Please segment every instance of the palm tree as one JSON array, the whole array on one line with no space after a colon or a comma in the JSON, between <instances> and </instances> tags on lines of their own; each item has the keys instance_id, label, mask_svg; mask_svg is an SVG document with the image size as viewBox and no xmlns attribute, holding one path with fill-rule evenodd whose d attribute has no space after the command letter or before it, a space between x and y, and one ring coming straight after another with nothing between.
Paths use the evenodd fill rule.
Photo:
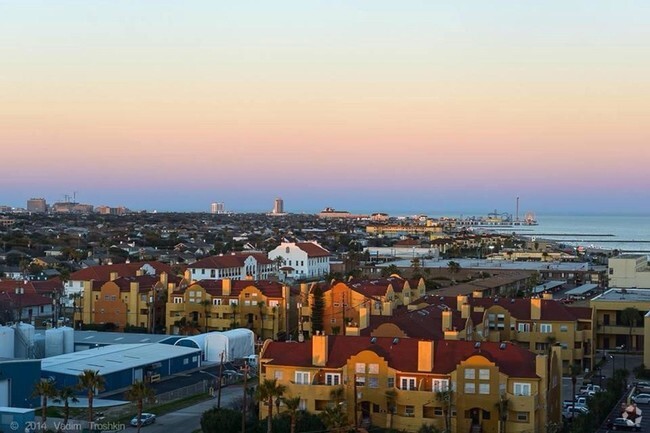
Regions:
<instances>
[{"instance_id":1,"label":"palm tree","mask_svg":"<svg viewBox=\"0 0 650 433\"><path fill-rule=\"evenodd\" d=\"M89 411L88 416L89 423L93 423L93 400L96 393L103 390L105 386L105 380L98 370L85 369L79 376L78 388L87 391L88 403L88 407Z\"/></svg>"},{"instance_id":2,"label":"palm tree","mask_svg":"<svg viewBox=\"0 0 650 433\"><path fill-rule=\"evenodd\" d=\"M208 331L208 310L211 304L210 300L205 299L200 302L201 306L203 306L204 312L204 332L207 333Z\"/></svg>"},{"instance_id":3,"label":"palm tree","mask_svg":"<svg viewBox=\"0 0 650 433\"><path fill-rule=\"evenodd\" d=\"M508 415L509 407L509 401L506 397L505 393L502 393L499 400L496 404L499 416L500 424L500 433L506 433L506 424Z\"/></svg>"},{"instance_id":4,"label":"palm tree","mask_svg":"<svg viewBox=\"0 0 650 433\"><path fill-rule=\"evenodd\" d=\"M41 398L42 403L41 412L41 421L44 426L47 419L47 407L48 399L56 397L57 391L54 385L54 381L50 380L41 380L35 384L32 394L33 398L37 396Z\"/></svg>"},{"instance_id":5,"label":"palm tree","mask_svg":"<svg viewBox=\"0 0 650 433\"><path fill-rule=\"evenodd\" d=\"M125 395L126 399L137 404L137 417L138 421L137 426L137 433L140 433L142 412L143 410L143 401L151 401L154 399L155 393L153 389L149 387L142 381L137 380L126 392Z\"/></svg>"},{"instance_id":6,"label":"palm tree","mask_svg":"<svg viewBox=\"0 0 650 433\"><path fill-rule=\"evenodd\" d=\"M390 414L389 431L393 431L393 421L396 407L397 393L395 389L390 389L386 391L385 396L386 400L387 412Z\"/></svg>"},{"instance_id":7,"label":"palm tree","mask_svg":"<svg viewBox=\"0 0 650 433\"><path fill-rule=\"evenodd\" d=\"M63 421L62 428L66 428L69 418L69 414L70 410L69 403L71 402L76 403L79 401L76 397L74 387L67 386L57 391L57 395L54 401L64 404L64 417Z\"/></svg>"},{"instance_id":8,"label":"palm tree","mask_svg":"<svg viewBox=\"0 0 650 433\"><path fill-rule=\"evenodd\" d=\"M272 433L273 402L274 398L279 397L281 398L283 394L286 390L286 386L277 383L277 379L266 379L259 385L258 392L259 400L264 402L268 406L267 429L267 433Z\"/></svg>"},{"instance_id":9,"label":"palm tree","mask_svg":"<svg viewBox=\"0 0 650 433\"><path fill-rule=\"evenodd\" d=\"M452 388L442 389L443 390L436 391L436 399L442 403L442 407L444 416L445 424L445 433L451 433L451 411L453 399L453 392Z\"/></svg>"},{"instance_id":10,"label":"palm tree","mask_svg":"<svg viewBox=\"0 0 650 433\"><path fill-rule=\"evenodd\" d=\"M572 414L575 414L575 407L577 378L581 372L581 369L579 365L574 363L569 366L569 373L571 378L572 386Z\"/></svg>"},{"instance_id":11,"label":"palm tree","mask_svg":"<svg viewBox=\"0 0 650 433\"><path fill-rule=\"evenodd\" d=\"M321 412L320 416L323 422L330 432L337 433L343 431L348 424L347 414L344 411L342 405L337 405L333 406L328 406Z\"/></svg>"},{"instance_id":12,"label":"palm tree","mask_svg":"<svg viewBox=\"0 0 650 433\"><path fill-rule=\"evenodd\" d=\"M637 326L638 322L642 320L641 314L638 309L634 307L629 307L624 309L621 313L621 322L624 326L628 326L629 330L628 347L626 348L628 351L632 349L632 332L633 328ZM624 356L624 368L626 368L625 362L626 360Z\"/></svg>"},{"instance_id":13,"label":"palm tree","mask_svg":"<svg viewBox=\"0 0 650 433\"><path fill-rule=\"evenodd\" d=\"M459 273L461 269L461 267L459 263L452 260L448 262L448 269L450 273L455 274Z\"/></svg>"},{"instance_id":14,"label":"palm tree","mask_svg":"<svg viewBox=\"0 0 650 433\"><path fill-rule=\"evenodd\" d=\"M264 317L263 314L265 305L264 301L260 301L259 303L258 301L259 312L260 322L259 320L260 325L259 336L262 337L263 337L263 327L264 323L263 318Z\"/></svg>"},{"instance_id":15,"label":"palm tree","mask_svg":"<svg viewBox=\"0 0 650 433\"><path fill-rule=\"evenodd\" d=\"M297 397L285 398L282 399L286 407L290 417L290 433L295 433L296 425L296 421L300 405L301 398L298 395Z\"/></svg>"}]
</instances>

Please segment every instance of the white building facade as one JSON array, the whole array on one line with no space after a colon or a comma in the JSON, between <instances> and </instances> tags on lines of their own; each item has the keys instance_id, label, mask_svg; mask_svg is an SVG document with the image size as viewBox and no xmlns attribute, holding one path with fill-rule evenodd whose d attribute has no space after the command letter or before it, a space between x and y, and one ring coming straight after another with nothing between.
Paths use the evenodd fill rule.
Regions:
<instances>
[{"instance_id":1,"label":"white building facade","mask_svg":"<svg viewBox=\"0 0 650 433\"><path fill-rule=\"evenodd\" d=\"M234 253L230 255L223 255L207 257L192 264L186 269L189 275L185 275L192 281L209 280L218 280L226 278L234 280L243 280L247 279L260 280L265 280L278 276L278 270L277 264L261 253Z\"/></svg>"},{"instance_id":2,"label":"white building facade","mask_svg":"<svg viewBox=\"0 0 650 433\"><path fill-rule=\"evenodd\" d=\"M298 243L283 243L268 253L268 258L279 264L281 273L285 278L301 279L316 278L324 276L330 273L330 252L315 242L300 242ZM281 257L281 264L279 263Z\"/></svg>"}]
</instances>

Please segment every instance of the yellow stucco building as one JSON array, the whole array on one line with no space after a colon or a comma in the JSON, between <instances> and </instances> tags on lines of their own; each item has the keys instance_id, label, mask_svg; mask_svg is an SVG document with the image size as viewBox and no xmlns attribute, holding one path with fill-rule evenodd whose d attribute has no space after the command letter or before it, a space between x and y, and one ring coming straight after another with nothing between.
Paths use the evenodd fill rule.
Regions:
<instances>
[{"instance_id":1,"label":"yellow stucco building","mask_svg":"<svg viewBox=\"0 0 650 433\"><path fill-rule=\"evenodd\" d=\"M549 354L537 355L513 344L503 343L459 341L438 341L379 337L314 335L311 341L300 343L266 341L260 356L260 381L273 378L286 387L285 397L300 396L302 409L318 414L333 404L332 391L341 387L344 396L342 401L349 425L389 427L402 431L416 431L425 423L442 429L448 423L452 432L481 431L487 433L510 432L546 432L547 426L561 422L561 350L554 346ZM260 417L266 416L266 408L261 404ZM450 400L445 400L447 390L452 390Z\"/></svg>"}]
</instances>

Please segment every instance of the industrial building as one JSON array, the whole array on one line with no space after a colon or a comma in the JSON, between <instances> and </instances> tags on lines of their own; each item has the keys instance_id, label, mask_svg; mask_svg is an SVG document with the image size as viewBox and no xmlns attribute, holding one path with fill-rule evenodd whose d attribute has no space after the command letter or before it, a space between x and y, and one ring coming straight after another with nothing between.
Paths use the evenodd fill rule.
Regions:
<instances>
[{"instance_id":1,"label":"industrial building","mask_svg":"<svg viewBox=\"0 0 650 433\"><path fill-rule=\"evenodd\" d=\"M79 375L86 369L98 371L105 379L105 392L115 392L128 387L138 380L156 381L162 378L197 368L201 366L201 349L155 343L143 343L141 344L118 344L65 354L48 358L42 360L42 378L53 378L59 386L77 386Z\"/></svg>"},{"instance_id":2,"label":"industrial building","mask_svg":"<svg viewBox=\"0 0 650 433\"><path fill-rule=\"evenodd\" d=\"M7 407L30 408L39 406L39 399L32 396L32 392L36 383L40 380L41 374L41 360L18 360L6 358L0 358L0 407Z\"/></svg>"}]
</instances>

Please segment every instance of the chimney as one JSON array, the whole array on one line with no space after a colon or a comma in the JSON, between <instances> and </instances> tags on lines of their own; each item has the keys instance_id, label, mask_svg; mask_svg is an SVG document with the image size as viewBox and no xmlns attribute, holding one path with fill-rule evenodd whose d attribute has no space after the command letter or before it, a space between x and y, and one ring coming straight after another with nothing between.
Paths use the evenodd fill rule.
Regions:
<instances>
[{"instance_id":1,"label":"chimney","mask_svg":"<svg viewBox=\"0 0 650 433\"><path fill-rule=\"evenodd\" d=\"M446 310L442 312L442 329L443 331L452 329L452 311L450 310Z\"/></svg>"},{"instance_id":2,"label":"chimney","mask_svg":"<svg viewBox=\"0 0 650 433\"><path fill-rule=\"evenodd\" d=\"M553 298L553 294L551 293L543 293L542 298L542 299L547 300L552 300Z\"/></svg>"},{"instance_id":3,"label":"chimney","mask_svg":"<svg viewBox=\"0 0 650 433\"><path fill-rule=\"evenodd\" d=\"M308 296L309 292L309 285L306 283L301 283L300 286L301 299L306 300Z\"/></svg>"},{"instance_id":4,"label":"chimney","mask_svg":"<svg viewBox=\"0 0 650 433\"><path fill-rule=\"evenodd\" d=\"M418 372L432 372L434 364L434 341L429 341L422 340L418 342Z\"/></svg>"},{"instance_id":5,"label":"chimney","mask_svg":"<svg viewBox=\"0 0 650 433\"><path fill-rule=\"evenodd\" d=\"M457 309L458 311L462 311L462 306L468 302L468 297L465 295L457 295Z\"/></svg>"},{"instance_id":6,"label":"chimney","mask_svg":"<svg viewBox=\"0 0 650 433\"><path fill-rule=\"evenodd\" d=\"M140 269L139 268L136 272L136 276L143 276L144 274L144 270Z\"/></svg>"},{"instance_id":7,"label":"chimney","mask_svg":"<svg viewBox=\"0 0 650 433\"><path fill-rule=\"evenodd\" d=\"M114 281L119 278L119 274L116 272L110 272L109 276L109 280L112 281Z\"/></svg>"},{"instance_id":8,"label":"chimney","mask_svg":"<svg viewBox=\"0 0 650 433\"><path fill-rule=\"evenodd\" d=\"M319 335L312 335L312 364L315 366L323 367L327 364L328 356L328 336L323 334Z\"/></svg>"},{"instance_id":9,"label":"chimney","mask_svg":"<svg viewBox=\"0 0 650 433\"><path fill-rule=\"evenodd\" d=\"M461 318L466 319L470 317L471 313L471 308L470 304L466 303L464 303L461 307Z\"/></svg>"},{"instance_id":10,"label":"chimney","mask_svg":"<svg viewBox=\"0 0 650 433\"><path fill-rule=\"evenodd\" d=\"M168 274L165 272L161 272L160 276L160 280L161 284L165 287L167 287L168 283Z\"/></svg>"},{"instance_id":11,"label":"chimney","mask_svg":"<svg viewBox=\"0 0 650 433\"><path fill-rule=\"evenodd\" d=\"M192 270L188 269L184 272L184 278L189 282L193 282L192 280L192 276L191 271Z\"/></svg>"},{"instance_id":12,"label":"chimney","mask_svg":"<svg viewBox=\"0 0 650 433\"><path fill-rule=\"evenodd\" d=\"M222 292L223 296L230 296L231 294L232 284L232 280L228 278L222 280Z\"/></svg>"},{"instance_id":13,"label":"chimney","mask_svg":"<svg viewBox=\"0 0 650 433\"><path fill-rule=\"evenodd\" d=\"M477 298L483 298L483 292L478 290L474 291L473 290L472 297Z\"/></svg>"},{"instance_id":14,"label":"chimney","mask_svg":"<svg viewBox=\"0 0 650 433\"><path fill-rule=\"evenodd\" d=\"M370 310L368 307L361 307L359 310L359 330L363 330L369 326L369 322Z\"/></svg>"},{"instance_id":15,"label":"chimney","mask_svg":"<svg viewBox=\"0 0 650 433\"><path fill-rule=\"evenodd\" d=\"M537 297L535 298L531 298L530 302L531 314L531 320L540 320L541 318L542 299Z\"/></svg>"}]
</instances>

